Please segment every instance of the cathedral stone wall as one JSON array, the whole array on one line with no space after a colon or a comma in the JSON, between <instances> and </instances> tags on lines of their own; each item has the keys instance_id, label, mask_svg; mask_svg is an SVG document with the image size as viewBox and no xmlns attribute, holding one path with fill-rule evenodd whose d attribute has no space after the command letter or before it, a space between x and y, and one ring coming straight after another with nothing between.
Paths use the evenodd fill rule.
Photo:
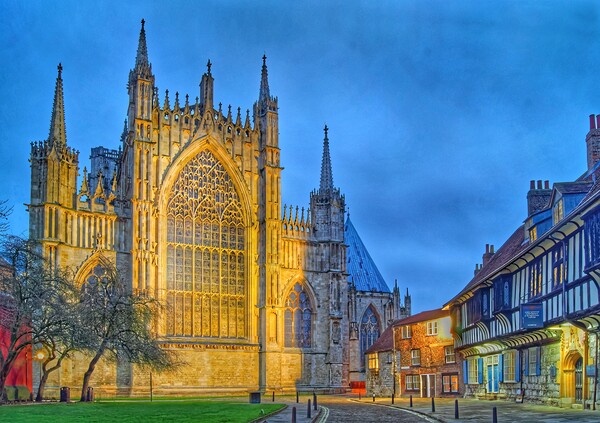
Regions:
<instances>
[{"instance_id":1,"label":"cathedral stone wall","mask_svg":"<svg viewBox=\"0 0 600 423\"><path fill-rule=\"evenodd\" d=\"M385 326L391 293L350 296L346 264L347 248L344 237L345 197L333 184L327 126L325 130L320 185L310 195L310 209L288 208L282 204L278 119L278 99L270 94L265 56L263 60L258 100L245 111L214 104L214 83L210 60L201 79L199 96L159 95L148 54L143 20L135 63L128 80L129 108L118 148L95 147L92 152L91 172L84 167L78 182L79 154L67 145L64 114L62 70L59 66L49 139L32 145L31 172L30 237L40 241L44 253L55 266L76 270L79 284L108 262L115 265L131 290L148 294L163 302L166 310L158 318L156 328L161 340L182 364L175 372L152 375L154 392L167 394L241 392L249 390L278 390L315 389L340 392L349 386L351 361L361 359L351 352L351 324L349 302L355 311L357 298L369 297ZM90 384L105 394L139 395L150 390L149 372L124 363L106 363L97 368ZM76 357L56 374L57 384L80 385L86 360Z\"/></svg>"}]
</instances>

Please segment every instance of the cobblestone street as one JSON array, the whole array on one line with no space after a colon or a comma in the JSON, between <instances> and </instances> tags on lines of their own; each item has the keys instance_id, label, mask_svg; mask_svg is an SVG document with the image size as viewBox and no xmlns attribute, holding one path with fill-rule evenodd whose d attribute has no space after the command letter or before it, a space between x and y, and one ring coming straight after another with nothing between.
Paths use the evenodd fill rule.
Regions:
<instances>
[{"instance_id":1,"label":"cobblestone street","mask_svg":"<svg viewBox=\"0 0 600 423\"><path fill-rule=\"evenodd\" d=\"M377 398L374 403L370 397L359 400L357 396L334 396L322 395L317 398L321 413L316 417L314 410L311 419L306 418L306 398L302 398L301 402L297 404L290 401L287 409L276 415L266 418L267 423L291 423L291 409L295 406L297 410L297 423L378 423L399 422L408 423L439 422L492 423L493 406L497 409L497 423L520 422L518 423L564 423L568 422L595 423L600 422L600 411L570 409L528 404L519 404L503 401L488 401L459 398L459 419L455 419L454 399L435 399L435 412L432 412L431 399L414 398L412 409L407 398L397 398L392 406L390 398Z\"/></svg>"}]
</instances>

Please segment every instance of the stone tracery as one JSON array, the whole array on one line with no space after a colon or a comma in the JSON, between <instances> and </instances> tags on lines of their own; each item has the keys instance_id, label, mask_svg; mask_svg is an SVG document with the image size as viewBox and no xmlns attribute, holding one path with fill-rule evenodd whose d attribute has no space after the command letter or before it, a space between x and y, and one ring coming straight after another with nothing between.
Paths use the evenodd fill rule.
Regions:
<instances>
[{"instance_id":1,"label":"stone tracery","mask_svg":"<svg viewBox=\"0 0 600 423\"><path fill-rule=\"evenodd\" d=\"M166 275L167 303L170 310L167 326L167 335L235 338L246 337L246 273L245 232L241 202L230 177L223 166L210 151L204 150L191 160L181 171L170 193L167 205L167 270Z\"/></svg>"}]
</instances>

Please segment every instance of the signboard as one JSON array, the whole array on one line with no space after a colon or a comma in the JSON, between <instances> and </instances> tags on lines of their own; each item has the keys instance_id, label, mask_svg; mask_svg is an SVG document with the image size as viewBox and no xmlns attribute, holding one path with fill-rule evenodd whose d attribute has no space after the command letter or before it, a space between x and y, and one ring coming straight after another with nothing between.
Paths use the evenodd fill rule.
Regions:
<instances>
[{"instance_id":1,"label":"signboard","mask_svg":"<svg viewBox=\"0 0 600 423\"><path fill-rule=\"evenodd\" d=\"M543 328L543 305L540 303L533 304L522 304L520 308L521 318L521 325L523 329L532 329Z\"/></svg>"}]
</instances>

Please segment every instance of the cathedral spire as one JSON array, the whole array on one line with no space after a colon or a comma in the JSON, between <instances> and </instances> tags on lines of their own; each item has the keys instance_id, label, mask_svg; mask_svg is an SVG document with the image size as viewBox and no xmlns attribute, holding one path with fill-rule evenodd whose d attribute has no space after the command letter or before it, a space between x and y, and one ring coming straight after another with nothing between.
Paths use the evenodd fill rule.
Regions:
<instances>
[{"instance_id":1,"label":"cathedral spire","mask_svg":"<svg viewBox=\"0 0 600 423\"><path fill-rule=\"evenodd\" d=\"M326 124L324 128L324 133L323 152L321 169L320 188L319 190L321 194L333 191L333 182L331 161L329 147L328 132L328 128Z\"/></svg>"},{"instance_id":2,"label":"cathedral spire","mask_svg":"<svg viewBox=\"0 0 600 423\"><path fill-rule=\"evenodd\" d=\"M145 69L149 66L148 54L146 40L146 36L144 27L145 21L143 18L141 21L141 27L136 57L135 70L139 72Z\"/></svg>"},{"instance_id":3,"label":"cathedral spire","mask_svg":"<svg viewBox=\"0 0 600 423\"><path fill-rule=\"evenodd\" d=\"M259 101L268 100L270 99L270 93L268 81L268 72L266 62L267 57L263 54L263 62L261 76L261 80L259 96Z\"/></svg>"},{"instance_id":4,"label":"cathedral spire","mask_svg":"<svg viewBox=\"0 0 600 423\"><path fill-rule=\"evenodd\" d=\"M66 131L64 111L63 80L62 82L62 66L59 62L58 69L58 75L56 80L56 84L54 98L48 142L50 146L56 145L57 147L62 146L66 146Z\"/></svg>"}]
</instances>

